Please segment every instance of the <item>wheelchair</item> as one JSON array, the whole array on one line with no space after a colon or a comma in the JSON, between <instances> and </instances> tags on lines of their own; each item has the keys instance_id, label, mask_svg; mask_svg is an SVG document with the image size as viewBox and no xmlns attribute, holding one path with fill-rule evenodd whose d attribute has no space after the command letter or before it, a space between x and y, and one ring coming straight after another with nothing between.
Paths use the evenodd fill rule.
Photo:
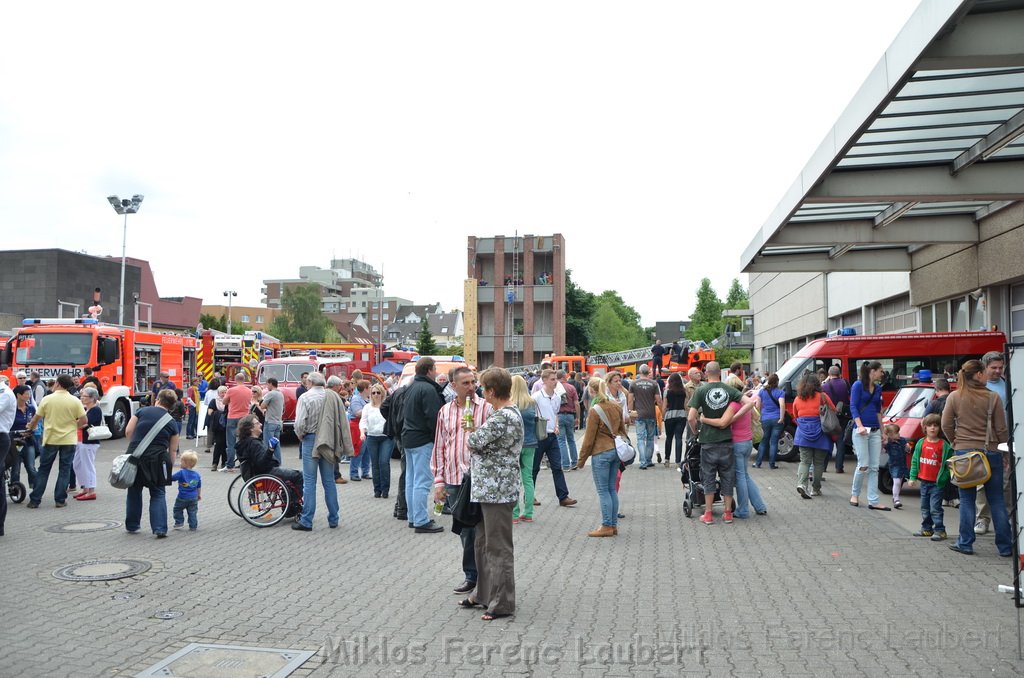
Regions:
<instances>
[{"instance_id":1,"label":"wheelchair","mask_svg":"<svg viewBox=\"0 0 1024 678\"><path fill-rule=\"evenodd\" d=\"M18 504L22 503L28 494L26 486L20 481L11 481L11 471L17 466L21 464L21 452L25 442L23 436L28 432L24 431L11 431L10 436L11 442L7 457L4 461L4 487L13 503Z\"/></svg>"},{"instance_id":2,"label":"wheelchair","mask_svg":"<svg viewBox=\"0 0 1024 678\"><path fill-rule=\"evenodd\" d=\"M269 527L277 524L286 518L297 516L302 511L302 487L297 488L292 482L271 474L262 474L251 477L247 480L240 476L234 479L228 489L228 504L233 512L251 525L258 527Z\"/></svg>"}]
</instances>

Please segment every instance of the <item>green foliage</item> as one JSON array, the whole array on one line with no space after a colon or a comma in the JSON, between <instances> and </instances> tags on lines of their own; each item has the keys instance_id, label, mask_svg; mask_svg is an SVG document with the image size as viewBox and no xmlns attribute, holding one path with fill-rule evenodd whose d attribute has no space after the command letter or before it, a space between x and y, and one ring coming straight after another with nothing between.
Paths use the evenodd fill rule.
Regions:
<instances>
[{"instance_id":1,"label":"green foliage","mask_svg":"<svg viewBox=\"0 0 1024 678\"><path fill-rule=\"evenodd\" d=\"M438 348L429 329L428 319L424 318L421 322L421 328L417 338L416 350L421 355L437 355Z\"/></svg>"},{"instance_id":2,"label":"green foliage","mask_svg":"<svg viewBox=\"0 0 1024 678\"><path fill-rule=\"evenodd\" d=\"M703 278L696 294L697 302L691 317L691 324L689 329L686 333L687 338L693 340L702 340L709 343L721 335L723 328L722 312L724 305L711 285L710 278Z\"/></svg>"},{"instance_id":3,"label":"green foliage","mask_svg":"<svg viewBox=\"0 0 1024 678\"><path fill-rule=\"evenodd\" d=\"M575 284L571 278L571 270L567 269L565 277L566 319L566 351L568 355L585 355L592 352L592 329L591 324L596 308L596 299L593 294L584 290Z\"/></svg>"},{"instance_id":4,"label":"green foliage","mask_svg":"<svg viewBox=\"0 0 1024 678\"><path fill-rule=\"evenodd\" d=\"M454 356L465 356L464 350L465 351L462 337L456 337L459 343L445 348L438 348L435 355Z\"/></svg>"},{"instance_id":5,"label":"green foliage","mask_svg":"<svg viewBox=\"0 0 1024 678\"><path fill-rule=\"evenodd\" d=\"M617 293L605 290L597 299L597 306L591 322L593 333L593 352L604 353L631 349L643 346L649 343L639 323L639 316L634 309L623 302Z\"/></svg>"},{"instance_id":6,"label":"green foliage","mask_svg":"<svg viewBox=\"0 0 1024 678\"><path fill-rule=\"evenodd\" d=\"M284 341L324 342L333 326L329 319L321 312L320 285L309 284L285 289L282 298L282 313L275 318L268 331L272 335ZM338 335L335 329L334 336Z\"/></svg>"},{"instance_id":7,"label":"green foliage","mask_svg":"<svg viewBox=\"0 0 1024 678\"><path fill-rule=\"evenodd\" d=\"M227 332L227 319L226 314L222 314L219 318L210 314L200 314L199 321L205 329ZM250 325L233 319L232 324L232 334L241 334L253 329Z\"/></svg>"},{"instance_id":8,"label":"green foliage","mask_svg":"<svg viewBox=\"0 0 1024 678\"><path fill-rule=\"evenodd\" d=\"M749 299L747 290L743 288L738 279L734 278L729 289L725 303L725 309L749 309Z\"/></svg>"}]
</instances>

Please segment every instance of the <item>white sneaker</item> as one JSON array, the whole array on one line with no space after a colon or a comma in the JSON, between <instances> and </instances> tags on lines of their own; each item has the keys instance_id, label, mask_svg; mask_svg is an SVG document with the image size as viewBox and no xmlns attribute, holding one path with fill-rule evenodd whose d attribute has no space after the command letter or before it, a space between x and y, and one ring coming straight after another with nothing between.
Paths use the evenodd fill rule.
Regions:
<instances>
[{"instance_id":1,"label":"white sneaker","mask_svg":"<svg viewBox=\"0 0 1024 678\"><path fill-rule=\"evenodd\" d=\"M987 521L983 520L978 520L974 527L974 533L981 535L988 533L988 525Z\"/></svg>"}]
</instances>

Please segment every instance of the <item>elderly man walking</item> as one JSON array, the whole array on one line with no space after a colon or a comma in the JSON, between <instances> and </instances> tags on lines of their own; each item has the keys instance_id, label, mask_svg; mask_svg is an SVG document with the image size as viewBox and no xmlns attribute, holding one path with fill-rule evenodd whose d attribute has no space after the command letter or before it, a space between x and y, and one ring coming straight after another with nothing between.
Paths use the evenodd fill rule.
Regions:
<instances>
[{"instance_id":1,"label":"elderly man walking","mask_svg":"<svg viewBox=\"0 0 1024 678\"><path fill-rule=\"evenodd\" d=\"M292 526L292 530L311 531L316 510L316 487L318 473L323 490L328 513L328 527L337 528L339 521L339 506L333 470L336 462L344 454L350 454L353 450L343 401L338 394L325 388L326 382L322 374L315 372L309 375L310 388L297 402L294 430L301 443L300 449L303 466L303 512Z\"/></svg>"}]
</instances>

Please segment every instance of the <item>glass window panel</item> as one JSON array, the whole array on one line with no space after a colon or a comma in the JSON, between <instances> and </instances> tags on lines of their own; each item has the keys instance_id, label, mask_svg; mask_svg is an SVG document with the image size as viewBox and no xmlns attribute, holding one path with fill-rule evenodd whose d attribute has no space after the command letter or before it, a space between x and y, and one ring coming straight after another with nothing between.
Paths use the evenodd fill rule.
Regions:
<instances>
[{"instance_id":1,"label":"glass window panel","mask_svg":"<svg viewBox=\"0 0 1024 678\"><path fill-rule=\"evenodd\" d=\"M966 331L968 328L968 313L967 306L964 299L955 299L950 301L951 313L951 331Z\"/></svg>"},{"instance_id":2,"label":"glass window panel","mask_svg":"<svg viewBox=\"0 0 1024 678\"><path fill-rule=\"evenodd\" d=\"M943 301L936 304L935 307L935 331L940 332L949 331L949 319L948 302Z\"/></svg>"},{"instance_id":3,"label":"glass window panel","mask_svg":"<svg viewBox=\"0 0 1024 678\"><path fill-rule=\"evenodd\" d=\"M1012 333L1016 335L1024 333L1024 310L1016 310L1011 313L1011 323Z\"/></svg>"},{"instance_id":4,"label":"glass window panel","mask_svg":"<svg viewBox=\"0 0 1024 678\"><path fill-rule=\"evenodd\" d=\"M907 96L926 96L942 94L980 92L1024 86L1024 78L1020 72L1002 72L1004 73L988 74L979 77L926 80L913 80L903 87L897 98Z\"/></svg>"},{"instance_id":5,"label":"glass window panel","mask_svg":"<svg viewBox=\"0 0 1024 678\"><path fill-rule=\"evenodd\" d=\"M933 316L933 307L930 305L920 308L921 316L921 330L924 332L930 332L934 331Z\"/></svg>"},{"instance_id":6,"label":"glass window panel","mask_svg":"<svg viewBox=\"0 0 1024 678\"><path fill-rule=\"evenodd\" d=\"M896 116L880 118L872 125L872 129L883 130L898 127L913 127L918 128L939 125L977 124L1002 124L1017 111L1011 110L992 110L947 112L914 116ZM889 113L888 109L885 114Z\"/></svg>"},{"instance_id":7,"label":"glass window panel","mask_svg":"<svg viewBox=\"0 0 1024 678\"><path fill-rule=\"evenodd\" d=\"M984 297L977 299L971 297L967 297L970 304L970 329L983 330L988 328L986 305Z\"/></svg>"},{"instance_id":8,"label":"glass window panel","mask_svg":"<svg viewBox=\"0 0 1024 678\"><path fill-rule=\"evenodd\" d=\"M938 162L943 163L952 161L960 153L954 152L937 153L890 155L879 157L868 157L860 158L847 156L838 165L842 167L861 167L918 164L932 164Z\"/></svg>"},{"instance_id":9,"label":"glass window panel","mask_svg":"<svg viewBox=\"0 0 1024 678\"><path fill-rule=\"evenodd\" d=\"M1024 305L1024 284L1018 284L1011 286L1011 305L1016 306Z\"/></svg>"},{"instance_id":10,"label":"glass window panel","mask_svg":"<svg viewBox=\"0 0 1024 678\"><path fill-rule=\"evenodd\" d=\"M965 140L952 140L926 141L869 145L855 145L849 155L857 155L887 153L901 153L923 151L938 151L957 150L962 151L970 147L977 140L972 138Z\"/></svg>"},{"instance_id":11,"label":"glass window panel","mask_svg":"<svg viewBox=\"0 0 1024 678\"><path fill-rule=\"evenodd\" d=\"M950 111L963 108L1002 107L1017 107L1024 106L1024 92L1005 92L992 94L975 94L968 98L964 97L953 97L903 101L894 101L886 107L884 114L919 113L926 113L930 111Z\"/></svg>"},{"instance_id":12,"label":"glass window panel","mask_svg":"<svg viewBox=\"0 0 1024 678\"><path fill-rule=\"evenodd\" d=\"M967 137L978 140L987 135L998 126L992 123L985 125L967 125L948 128L939 128L927 127L919 129L912 129L892 131L874 131L870 130L861 136L857 143L868 142L893 142L909 140Z\"/></svg>"}]
</instances>

